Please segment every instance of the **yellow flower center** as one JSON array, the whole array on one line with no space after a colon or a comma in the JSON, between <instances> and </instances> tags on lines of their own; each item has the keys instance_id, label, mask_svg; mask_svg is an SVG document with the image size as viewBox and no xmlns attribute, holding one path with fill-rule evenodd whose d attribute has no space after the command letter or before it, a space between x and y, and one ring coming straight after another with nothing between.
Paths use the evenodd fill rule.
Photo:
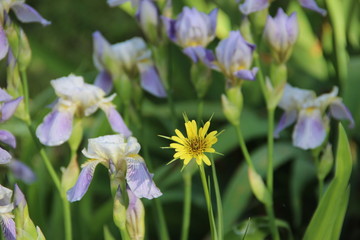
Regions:
<instances>
[{"instance_id":1,"label":"yellow flower center","mask_svg":"<svg viewBox=\"0 0 360 240\"><path fill-rule=\"evenodd\" d=\"M187 165L194 158L199 166L203 162L208 165L212 165L209 159L205 154L207 152L212 153L216 151L211 146L217 142L217 131L213 131L207 134L210 124L209 120L205 125L198 130L196 122L193 120L185 123L186 133L187 131L187 138L177 129L175 130L176 136L172 136L170 139L176 142L170 144L170 148L174 148L176 153L174 155L174 159L180 159L184 160L184 165Z\"/></svg>"}]
</instances>

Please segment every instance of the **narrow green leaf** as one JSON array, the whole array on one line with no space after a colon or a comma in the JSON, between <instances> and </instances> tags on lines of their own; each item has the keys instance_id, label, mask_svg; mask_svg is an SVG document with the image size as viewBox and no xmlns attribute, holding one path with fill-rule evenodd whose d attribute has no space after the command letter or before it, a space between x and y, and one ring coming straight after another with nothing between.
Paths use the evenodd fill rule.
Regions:
<instances>
[{"instance_id":1,"label":"narrow green leaf","mask_svg":"<svg viewBox=\"0 0 360 240\"><path fill-rule=\"evenodd\" d=\"M344 129L340 123L339 125L339 137L336 158L336 166L335 175L328 188L321 200L308 226L303 239L308 240L318 239L327 240L335 239L334 234L338 235L340 234L344 216L347 206L349 194L348 182L351 174L352 166L352 160L348 140Z\"/></svg>"}]
</instances>

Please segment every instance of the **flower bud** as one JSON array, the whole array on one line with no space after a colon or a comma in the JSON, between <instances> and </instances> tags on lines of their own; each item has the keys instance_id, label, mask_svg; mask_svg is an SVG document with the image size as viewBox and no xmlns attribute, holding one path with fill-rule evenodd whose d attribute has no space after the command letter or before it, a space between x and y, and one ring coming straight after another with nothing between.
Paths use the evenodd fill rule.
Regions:
<instances>
[{"instance_id":1,"label":"flower bud","mask_svg":"<svg viewBox=\"0 0 360 240\"><path fill-rule=\"evenodd\" d=\"M226 77L228 81L228 85L232 87L240 84L240 80L255 80L255 76L257 71L257 68L250 69L252 62L253 57L252 54L256 46L247 42L246 42L239 31L231 31L229 37L219 42L219 43L215 50L216 56L216 60L214 68L222 72Z\"/></svg>"},{"instance_id":2,"label":"flower bud","mask_svg":"<svg viewBox=\"0 0 360 240\"><path fill-rule=\"evenodd\" d=\"M161 35L161 28L160 24L159 11L157 7L153 1L151 0L142 0L140 2L137 14L138 20L141 28L144 33L151 43L157 44L161 39L160 33Z\"/></svg>"},{"instance_id":3,"label":"flower bud","mask_svg":"<svg viewBox=\"0 0 360 240\"><path fill-rule=\"evenodd\" d=\"M19 34L19 53L17 57L17 59L20 71L25 70L28 66L31 60L31 50L29 42L27 37L22 29L20 27Z\"/></svg>"},{"instance_id":4,"label":"flower bud","mask_svg":"<svg viewBox=\"0 0 360 240\"><path fill-rule=\"evenodd\" d=\"M272 204L272 201L271 196L263 181L263 180L259 174L251 167L249 167L248 171L248 175L250 183L251 188L256 198L261 202L268 206Z\"/></svg>"},{"instance_id":5,"label":"flower bud","mask_svg":"<svg viewBox=\"0 0 360 240\"><path fill-rule=\"evenodd\" d=\"M73 156L68 166L65 168L62 167L61 172L62 170L61 184L62 188L66 191L68 191L71 187L75 185L76 182L79 175L79 166L77 160L77 156Z\"/></svg>"},{"instance_id":6,"label":"flower bud","mask_svg":"<svg viewBox=\"0 0 360 240\"><path fill-rule=\"evenodd\" d=\"M234 125L239 125L240 123L240 117L243 106L243 98L242 93L240 87L233 87L226 90L226 95L222 94L221 98L222 100L222 105L224 114L230 123Z\"/></svg>"},{"instance_id":7,"label":"flower bud","mask_svg":"<svg viewBox=\"0 0 360 240\"><path fill-rule=\"evenodd\" d=\"M140 199L135 196L130 190L128 190L129 202L126 215L127 215L126 220L126 226L131 239L140 240L144 239L145 233L145 226L144 222L145 218L145 210L143 205Z\"/></svg>"},{"instance_id":8,"label":"flower bud","mask_svg":"<svg viewBox=\"0 0 360 240\"><path fill-rule=\"evenodd\" d=\"M317 175L318 179L324 180L327 175L328 175L332 168L334 161L331 145L332 144L328 144L325 149L322 156L321 156L319 164L317 170Z\"/></svg>"},{"instance_id":9,"label":"flower bud","mask_svg":"<svg viewBox=\"0 0 360 240\"><path fill-rule=\"evenodd\" d=\"M292 52L292 48L296 41L298 36L298 25L296 13L293 13L288 17L280 7L275 17L268 16L266 24L264 31L265 38L268 43L270 47L274 57L278 63L285 63L289 58Z\"/></svg>"}]
</instances>

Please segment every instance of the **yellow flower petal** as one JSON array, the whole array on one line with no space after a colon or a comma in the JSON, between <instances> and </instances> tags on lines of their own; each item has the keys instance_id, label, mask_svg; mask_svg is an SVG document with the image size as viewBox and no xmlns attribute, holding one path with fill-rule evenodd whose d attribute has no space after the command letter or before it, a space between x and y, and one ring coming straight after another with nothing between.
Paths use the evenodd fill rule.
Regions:
<instances>
[{"instance_id":1,"label":"yellow flower petal","mask_svg":"<svg viewBox=\"0 0 360 240\"><path fill-rule=\"evenodd\" d=\"M204 154L202 155L202 159L206 165L210 166L211 164L211 162L208 157Z\"/></svg>"}]
</instances>

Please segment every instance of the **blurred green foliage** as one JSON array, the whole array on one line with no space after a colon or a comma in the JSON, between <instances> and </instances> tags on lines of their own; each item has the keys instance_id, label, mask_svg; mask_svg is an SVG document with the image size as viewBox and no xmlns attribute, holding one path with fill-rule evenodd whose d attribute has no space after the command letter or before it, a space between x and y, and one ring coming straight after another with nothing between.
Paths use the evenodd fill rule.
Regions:
<instances>
[{"instance_id":1,"label":"blurred green foliage","mask_svg":"<svg viewBox=\"0 0 360 240\"><path fill-rule=\"evenodd\" d=\"M299 6L297 1L279 1L272 4L269 12L274 13L279 6L286 8L288 12L297 11L301 33L288 66L289 82L294 85L315 90L319 93L328 92L333 85L339 85L345 103L352 113L357 124L354 129L347 129L351 152L354 156L353 169L349 187L340 189L346 198L350 194L349 199L341 199L337 216L346 218L341 239L360 239L360 208L358 203L360 199L360 183L357 153L360 140L360 102L359 98L360 78L360 3L355 0L340 2L331 0L319 1L329 7L329 16L324 18ZM80 0L76 1L66 0L51 2L44 0L28 0L27 2L53 23L44 28L36 24L28 24L23 27L30 41L33 59L28 69L32 116L37 126L49 110L46 106L55 100L55 95L49 84L50 80L73 73L84 76L87 82L93 82L97 73L92 60L92 33L98 29L112 43L120 42L135 36L143 36L135 18L119 8L109 8L105 0L92 1ZM265 210L252 194L247 177L246 166L238 146L235 131L226 121L221 109L220 96L224 91L223 75L213 72L213 84L205 98L204 121L214 115L212 129L225 130L214 148L224 155L215 157L223 201L225 229L232 236L234 226L245 226L252 217L265 215ZM297 149L291 145L291 133L289 129L275 145L275 181L274 204L277 218L288 222L295 239L301 239L316 208L316 183L315 168L309 153ZM144 152L148 150L146 161L151 162L155 181L164 194L161 198L170 233L171 239L180 239L183 192L180 163L165 165L172 157L171 152L159 149L169 143L156 135L173 135L174 130L170 120L170 112L166 102L146 94L141 121L144 128L136 132ZM38 180L30 186L20 185L26 195L32 220L39 225L47 239L64 239L61 202L42 161L37 154L26 128L20 121L14 120L1 126L15 133L19 144L13 155L33 168ZM106 168L99 167L88 192L81 201L71 204L72 211L74 239L103 239L105 229L107 239L112 239L109 233L119 240L120 236L112 220L112 202ZM266 165L266 133L267 129L266 110L258 83L246 82L244 86L245 107L241 122L244 136L259 172L264 176ZM190 82L190 61L173 43L170 48L172 59L171 67L178 124L177 128L183 130L182 112L186 112L190 119L197 117L196 94ZM175 16L184 5L194 5L207 13L214 7L222 8L220 37L224 37L224 30L238 29L242 18L234 0L192 1L173 1ZM199 177L194 177L190 239L202 239L209 231L205 205ZM103 114L97 114L93 117L85 120L84 136L81 146L85 146L89 138L111 133ZM68 164L70 156L68 145L46 149L56 169ZM150 201L144 200L146 208L147 239L157 239L156 224L154 220L154 212ZM261 58L266 71L270 52L263 46L258 46L262 52ZM333 176L337 177L339 165L335 172L326 179L330 195L333 190ZM0 63L1 87L5 86L5 63ZM340 129L340 149L344 140L344 132ZM311 223L323 215L318 209ZM320 204L334 207L338 207L333 201ZM330 139L334 143L337 136L333 130ZM79 164L85 160L79 151ZM265 233L258 238L250 239L264 239ZM216 46L217 39L209 48ZM6 181L13 183L11 176ZM348 208L345 215L347 200ZM236 237L228 239L242 239Z\"/></svg>"}]
</instances>

